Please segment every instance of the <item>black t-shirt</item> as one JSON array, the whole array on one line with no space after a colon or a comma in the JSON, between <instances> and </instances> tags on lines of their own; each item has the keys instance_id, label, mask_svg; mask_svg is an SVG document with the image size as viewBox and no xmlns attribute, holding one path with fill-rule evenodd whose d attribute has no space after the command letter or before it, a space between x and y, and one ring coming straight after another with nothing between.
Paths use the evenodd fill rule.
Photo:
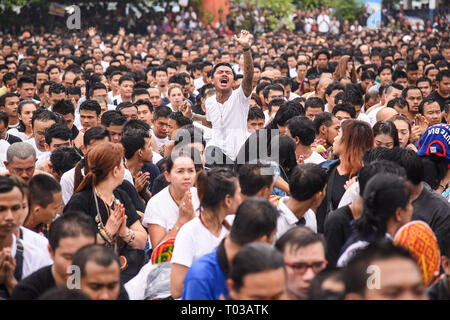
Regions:
<instances>
[{"instance_id":1,"label":"black t-shirt","mask_svg":"<svg viewBox=\"0 0 450 320\"><path fill-rule=\"evenodd\" d=\"M155 180L153 184L153 187L151 191L152 192L152 196L154 196L159 192L165 188L170 184L166 179L164 175L165 174L160 174Z\"/></svg>"},{"instance_id":2,"label":"black t-shirt","mask_svg":"<svg viewBox=\"0 0 450 320\"><path fill-rule=\"evenodd\" d=\"M49 290L56 288L56 284L53 277L52 272L52 265L41 268L28 276L28 277L20 281L14 289L12 293L11 300L36 300L43 294ZM129 297L127 291L121 283L119 293L118 300L129 300Z\"/></svg>"},{"instance_id":3,"label":"black t-shirt","mask_svg":"<svg viewBox=\"0 0 450 320\"><path fill-rule=\"evenodd\" d=\"M18 142L22 142L22 138L21 140L19 137L12 135L8 133L6 134L6 138L5 140L11 145Z\"/></svg>"},{"instance_id":4,"label":"black t-shirt","mask_svg":"<svg viewBox=\"0 0 450 320\"><path fill-rule=\"evenodd\" d=\"M123 190L129 197L131 199L134 206L136 210L143 212L145 212L145 205L140 198L138 193L134 186L127 180L123 180L122 184L118 187L118 189Z\"/></svg>"},{"instance_id":5,"label":"black t-shirt","mask_svg":"<svg viewBox=\"0 0 450 320\"><path fill-rule=\"evenodd\" d=\"M201 107L201 105L199 104L197 104L192 107L192 111L196 114L203 115L205 115L205 113Z\"/></svg>"},{"instance_id":6,"label":"black t-shirt","mask_svg":"<svg viewBox=\"0 0 450 320\"><path fill-rule=\"evenodd\" d=\"M33 300L38 299L41 295L47 291L56 287L56 285L51 271L52 265L41 268L20 281L14 289L11 296L11 300Z\"/></svg>"},{"instance_id":7,"label":"black t-shirt","mask_svg":"<svg viewBox=\"0 0 450 320\"><path fill-rule=\"evenodd\" d=\"M433 190L425 183L423 183L423 190L419 197L412 203L413 208L414 208L411 220L420 220L426 222L434 232L439 242L445 235L450 233L450 203L443 197Z\"/></svg>"},{"instance_id":8,"label":"black t-shirt","mask_svg":"<svg viewBox=\"0 0 450 320\"><path fill-rule=\"evenodd\" d=\"M146 162L141 170L143 172L147 172L150 174L150 178L148 188L149 191L151 192L153 185L155 180L160 174L159 168L154 164L152 163Z\"/></svg>"},{"instance_id":9,"label":"black t-shirt","mask_svg":"<svg viewBox=\"0 0 450 320\"><path fill-rule=\"evenodd\" d=\"M74 139L78 136L79 132L78 128L74 125L73 125L71 130L72 134L72 140L76 140Z\"/></svg>"},{"instance_id":10,"label":"black t-shirt","mask_svg":"<svg viewBox=\"0 0 450 320\"><path fill-rule=\"evenodd\" d=\"M349 176L347 175L340 175L337 169L335 171L335 175L332 192L332 200L333 210L337 208L339 205L339 203L346 190L345 189L345 185L349 178Z\"/></svg>"},{"instance_id":11,"label":"black t-shirt","mask_svg":"<svg viewBox=\"0 0 450 320\"><path fill-rule=\"evenodd\" d=\"M144 250L135 249L123 242L119 240L119 254L127 259L127 263L128 267L121 272L121 282L125 283L135 276L146 262L146 256ZM97 214L96 205L92 189L87 189L73 195L72 197L65 207L63 212L73 211L77 211L85 213L91 217L94 222ZM114 192L114 196L124 205L127 218L127 226L129 227L138 221L139 223L140 217L137 213L133 202L125 191L118 187ZM97 201L101 219L105 226L108 218L108 211L104 202L97 196Z\"/></svg>"},{"instance_id":12,"label":"black t-shirt","mask_svg":"<svg viewBox=\"0 0 450 320\"><path fill-rule=\"evenodd\" d=\"M442 111L445 107L445 106L450 104L450 96L446 98L442 97L437 91L438 90L435 90L430 93L428 97L430 97L438 101L438 102L440 106Z\"/></svg>"},{"instance_id":13,"label":"black t-shirt","mask_svg":"<svg viewBox=\"0 0 450 320\"><path fill-rule=\"evenodd\" d=\"M344 244L351 234L352 232L350 224L354 219L349 205L348 205L331 212L325 221L324 234L327 246L325 247L327 248L326 257L328 261L330 266L335 266L339 258L339 255Z\"/></svg>"}]
</instances>

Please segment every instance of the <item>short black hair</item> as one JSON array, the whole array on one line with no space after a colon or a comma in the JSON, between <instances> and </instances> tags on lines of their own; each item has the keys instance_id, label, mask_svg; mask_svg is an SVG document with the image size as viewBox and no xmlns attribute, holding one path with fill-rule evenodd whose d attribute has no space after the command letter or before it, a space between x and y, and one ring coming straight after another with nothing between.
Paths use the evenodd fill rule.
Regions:
<instances>
[{"instance_id":1,"label":"short black hair","mask_svg":"<svg viewBox=\"0 0 450 320\"><path fill-rule=\"evenodd\" d=\"M95 111L97 116L99 116L101 113L101 107L99 103L95 100L90 99L86 100L81 104L79 108L80 112L84 110L89 111Z\"/></svg>"},{"instance_id":2,"label":"short black hair","mask_svg":"<svg viewBox=\"0 0 450 320\"><path fill-rule=\"evenodd\" d=\"M315 116L313 123L314 129L315 127L316 134L319 134L321 125L325 125L327 128L332 125L333 118L336 118L332 113L328 112L324 112Z\"/></svg>"},{"instance_id":3,"label":"short black hair","mask_svg":"<svg viewBox=\"0 0 450 320\"><path fill-rule=\"evenodd\" d=\"M75 113L75 109L71 101L69 100L59 100L59 101L55 103L52 110L56 113L62 115L72 114L73 116Z\"/></svg>"},{"instance_id":4,"label":"short black hair","mask_svg":"<svg viewBox=\"0 0 450 320\"><path fill-rule=\"evenodd\" d=\"M121 112L114 110L111 110L104 112L101 118L101 123L104 127L108 127L112 125L121 126L127 121L127 119Z\"/></svg>"},{"instance_id":5,"label":"short black hair","mask_svg":"<svg viewBox=\"0 0 450 320\"><path fill-rule=\"evenodd\" d=\"M302 145L306 146L310 146L314 141L316 133L312 120L304 116L297 116L290 119L287 123L288 128L291 134L292 138L298 137Z\"/></svg>"},{"instance_id":6,"label":"short black hair","mask_svg":"<svg viewBox=\"0 0 450 320\"><path fill-rule=\"evenodd\" d=\"M76 163L80 161L81 157L79 153L74 149L70 147L65 146L57 148L53 151L50 157L50 161L52 165L54 171L59 174L63 174L68 171L75 167Z\"/></svg>"},{"instance_id":7,"label":"short black hair","mask_svg":"<svg viewBox=\"0 0 450 320\"><path fill-rule=\"evenodd\" d=\"M54 201L54 194L58 193L62 191L61 186L57 180L51 176L47 174L37 174L31 178L28 182L28 199L30 206L38 205L45 208Z\"/></svg>"},{"instance_id":8,"label":"short black hair","mask_svg":"<svg viewBox=\"0 0 450 320\"><path fill-rule=\"evenodd\" d=\"M20 99L20 96L16 93L12 92L8 92L8 93L3 94L5 95L0 96L0 106L5 106L6 100L8 98L12 97L16 97Z\"/></svg>"},{"instance_id":9,"label":"short black hair","mask_svg":"<svg viewBox=\"0 0 450 320\"><path fill-rule=\"evenodd\" d=\"M54 82L50 85L48 93L49 95L49 96L54 93L56 94L65 93L66 93L66 88L60 83L56 83Z\"/></svg>"},{"instance_id":10,"label":"short black hair","mask_svg":"<svg viewBox=\"0 0 450 320\"><path fill-rule=\"evenodd\" d=\"M49 146L54 138L58 138L64 140L71 140L72 134L71 130L65 125L61 123L55 123L45 131L45 141Z\"/></svg>"},{"instance_id":11,"label":"short black hair","mask_svg":"<svg viewBox=\"0 0 450 320\"><path fill-rule=\"evenodd\" d=\"M350 115L351 119L355 119L356 117L356 111L354 107L352 105L348 104L338 104L333 108L332 113L335 117L337 113L338 112L340 111L348 113Z\"/></svg>"},{"instance_id":12,"label":"short black hair","mask_svg":"<svg viewBox=\"0 0 450 320\"><path fill-rule=\"evenodd\" d=\"M283 92L284 95L285 91L281 85L277 84L271 84L266 86L265 86L263 90L263 95L265 99L267 99L270 91L279 91Z\"/></svg>"},{"instance_id":13,"label":"short black hair","mask_svg":"<svg viewBox=\"0 0 450 320\"><path fill-rule=\"evenodd\" d=\"M441 112L444 111L443 108L439 102L439 101L432 97L428 97L424 99L423 99L419 105L418 112L422 115L424 115L424 109L425 105L428 105L436 102L439 105Z\"/></svg>"},{"instance_id":14,"label":"short black hair","mask_svg":"<svg viewBox=\"0 0 450 320\"><path fill-rule=\"evenodd\" d=\"M16 187L19 189L22 195L22 198L24 195L24 190L22 186L18 180L11 177L5 176L0 176L0 194L8 193L10 192Z\"/></svg>"},{"instance_id":15,"label":"short black hair","mask_svg":"<svg viewBox=\"0 0 450 320\"><path fill-rule=\"evenodd\" d=\"M293 198L298 201L305 201L312 198L316 193L323 191L324 188L327 182L327 175L326 170L319 165L310 163L298 165L292 170L290 177L289 182L289 188L291 192Z\"/></svg>"},{"instance_id":16,"label":"short black hair","mask_svg":"<svg viewBox=\"0 0 450 320\"><path fill-rule=\"evenodd\" d=\"M265 116L261 108L255 106L255 107L250 108L248 114L247 121L250 121L256 119L265 119Z\"/></svg>"},{"instance_id":17,"label":"short black hair","mask_svg":"<svg viewBox=\"0 0 450 320\"><path fill-rule=\"evenodd\" d=\"M82 236L92 238L94 243L96 242L97 228L95 223L92 218L85 213L81 212L74 212L68 211L51 223L48 237L50 246L54 252L59 246L60 240L66 238L74 238Z\"/></svg>"},{"instance_id":18,"label":"short black hair","mask_svg":"<svg viewBox=\"0 0 450 320\"><path fill-rule=\"evenodd\" d=\"M135 79L129 74L126 74L122 76L119 80L119 85L120 85L125 81L129 81L133 82L133 84L135 83Z\"/></svg>"},{"instance_id":19,"label":"short black hair","mask_svg":"<svg viewBox=\"0 0 450 320\"><path fill-rule=\"evenodd\" d=\"M322 98L316 97L311 97L306 100L304 108L306 113L308 108L320 108L323 112L325 108L325 103Z\"/></svg>"},{"instance_id":20,"label":"short black hair","mask_svg":"<svg viewBox=\"0 0 450 320\"><path fill-rule=\"evenodd\" d=\"M440 71L439 72L436 77L436 81L438 82L442 81L444 77L446 77L450 78L450 70L446 69Z\"/></svg>"},{"instance_id":21,"label":"short black hair","mask_svg":"<svg viewBox=\"0 0 450 320\"><path fill-rule=\"evenodd\" d=\"M54 121L57 123L58 123L60 119L58 118L56 114L44 108L38 108L34 113L32 117L32 126L34 129L34 125L35 121L41 121L45 122L50 121Z\"/></svg>"},{"instance_id":22,"label":"short black hair","mask_svg":"<svg viewBox=\"0 0 450 320\"><path fill-rule=\"evenodd\" d=\"M139 99L141 100L136 101L135 106L136 104L136 107L143 105L146 105L151 113L155 112L154 111L153 106L150 101Z\"/></svg>"},{"instance_id":23,"label":"short black hair","mask_svg":"<svg viewBox=\"0 0 450 320\"><path fill-rule=\"evenodd\" d=\"M86 266L89 261L92 261L96 264L104 267L108 267L117 262L117 267L120 268L120 261L118 256L112 248L106 247L102 245L96 244L92 244L81 248L73 256L72 261L72 265L78 266L81 272L82 278L86 272Z\"/></svg>"},{"instance_id":24,"label":"short black hair","mask_svg":"<svg viewBox=\"0 0 450 320\"><path fill-rule=\"evenodd\" d=\"M264 164L260 162L254 164L250 164L250 163L240 166L238 173L239 173L239 181L241 189L241 193L245 195L250 197L256 195L259 191L265 187L270 187L273 182L273 174L267 174L270 172L271 168L269 164Z\"/></svg>"},{"instance_id":25,"label":"short black hair","mask_svg":"<svg viewBox=\"0 0 450 320\"><path fill-rule=\"evenodd\" d=\"M159 119L160 118L169 118L169 117L172 112L171 108L167 106L160 106L156 108L154 112L153 117L155 121Z\"/></svg>"},{"instance_id":26,"label":"short black hair","mask_svg":"<svg viewBox=\"0 0 450 320\"><path fill-rule=\"evenodd\" d=\"M379 173L388 173L400 176L406 178L406 173L405 169L396 163L391 161L385 160L376 160L369 163L364 162L364 166L361 169L358 175L358 179L360 190L359 194L362 198L367 184L370 179L374 176Z\"/></svg>"},{"instance_id":27,"label":"short black hair","mask_svg":"<svg viewBox=\"0 0 450 320\"><path fill-rule=\"evenodd\" d=\"M267 199L257 198L249 198L240 204L238 208L231 228L229 238L230 236L231 241L241 246L254 241L263 236L269 237L276 230L277 220L279 214L277 209Z\"/></svg>"},{"instance_id":28,"label":"short black hair","mask_svg":"<svg viewBox=\"0 0 450 320\"><path fill-rule=\"evenodd\" d=\"M18 88L21 88L24 83L30 83L34 85L35 85L36 82L35 82L34 78L33 78L29 76L24 75L20 77L18 81Z\"/></svg>"},{"instance_id":29,"label":"short black hair","mask_svg":"<svg viewBox=\"0 0 450 320\"><path fill-rule=\"evenodd\" d=\"M98 127L93 127L88 129L85 133L83 137L83 144L85 147L89 145L92 141L97 140L102 140L106 137L110 138L109 137L109 133L105 128L97 126Z\"/></svg>"},{"instance_id":30,"label":"short black hair","mask_svg":"<svg viewBox=\"0 0 450 320\"><path fill-rule=\"evenodd\" d=\"M184 125L188 125L193 123L192 120L184 116L182 112L178 111L174 112L173 112L169 115L169 119L170 119L174 120L179 128L183 127Z\"/></svg>"},{"instance_id":31,"label":"short black hair","mask_svg":"<svg viewBox=\"0 0 450 320\"><path fill-rule=\"evenodd\" d=\"M286 248L289 246L293 249L297 250L312 244L319 243L323 245L324 251L326 246L325 240L321 234L317 234L307 227L302 226L298 226L290 229L279 238L274 246L282 253L284 253Z\"/></svg>"},{"instance_id":32,"label":"short black hair","mask_svg":"<svg viewBox=\"0 0 450 320\"><path fill-rule=\"evenodd\" d=\"M366 247L356 252L354 256L351 257L347 265L343 270L343 277L345 285L345 289L346 293L357 293L364 296L365 291L367 287L367 280L370 275L367 271L369 266L372 265L375 260L387 260L397 258L405 259L410 261L417 265L417 261L411 255L408 250L399 246L395 246L390 240L384 240L371 243Z\"/></svg>"},{"instance_id":33,"label":"short black hair","mask_svg":"<svg viewBox=\"0 0 450 320\"><path fill-rule=\"evenodd\" d=\"M231 70L233 74L233 79L236 80L236 74L231 64L225 62L221 62L217 64L213 67L213 68L211 72L211 78L213 78L216 71L219 67L224 66L229 67ZM225 54L223 51L222 55Z\"/></svg>"},{"instance_id":34,"label":"short black hair","mask_svg":"<svg viewBox=\"0 0 450 320\"><path fill-rule=\"evenodd\" d=\"M230 278L233 282L235 290L239 292L243 286L245 276L251 274L280 269L284 269L285 264L282 255L272 246L266 243L256 242L244 245L232 260L230 271Z\"/></svg>"},{"instance_id":35,"label":"short black hair","mask_svg":"<svg viewBox=\"0 0 450 320\"><path fill-rule=\"evenodd\" d=\"M132 96L132 101L134 101L135 97L139 95L144 95L144 94L148 96L149 98L150 96L149 92L145 89L135 89L134 91L133 89ZM141 101L143 100L138 100Z\"/></svg>"},{"instance_id":36,"label":"short black hair","mask_svg":"<svg viewBox=\"0 0 450 320\"><path fill-rule=\"evenodd\" d=\"M124 153L126 160L130 159L134 156L137 151L144 148L146 144L145 142L145 138L150 138L148 130L136 129L129 129L122 134L121 143L124 147L125 153Z\"/></svg>"}]
</instances>

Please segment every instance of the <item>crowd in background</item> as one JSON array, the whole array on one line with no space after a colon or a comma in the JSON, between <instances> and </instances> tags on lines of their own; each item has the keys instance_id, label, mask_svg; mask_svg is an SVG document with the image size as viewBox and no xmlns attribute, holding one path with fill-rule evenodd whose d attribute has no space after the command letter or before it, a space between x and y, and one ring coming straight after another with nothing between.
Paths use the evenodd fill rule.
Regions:
<instances>
[{"instance_id":1,"label":"crowd in background","mask_svg":"<svg viewBox=\"0 0 450 320\"><path fill-rule=\"evenodd\" d=\"M175 14L164 32L130 33L130 20L117 21L117 31L91 27L75 32L40 32L31 28L17 35L3 34L0 49L0 297L7 299L212 299L449 299L450 264L450 48L448 27L433 32L405 28L359 29L358 24L347 27L334 24L328 8L296 14L296 31L269 32L256 23L253 31L202 27L191 8L184 17ZM367 287L368 267L378 265L382 279L380 288ZM73 265L81 270L79 286L74 289L73 276ZM412 240L426 242L427 254ZM191 28L193 32L174 32L178 28Z\"/></svg>"}]
</instances>

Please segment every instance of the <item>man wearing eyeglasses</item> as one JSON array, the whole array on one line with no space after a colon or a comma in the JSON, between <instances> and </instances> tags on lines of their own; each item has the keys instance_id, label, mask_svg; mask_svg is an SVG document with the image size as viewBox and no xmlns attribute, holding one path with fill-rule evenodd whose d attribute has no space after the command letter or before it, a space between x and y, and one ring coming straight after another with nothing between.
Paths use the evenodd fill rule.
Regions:
<instances>
[{"instance_id":1,"label":"man wearing eyeglasses","mask_svg":"<svg viewBox=\"0 0 450 320\"><path fill-rule=\"evenodd\" d=\"M325 257L325 243L322 236L313 232L310 228L299 226L289 230L276 242L275 246L282 254L285 262L288 279L287 280L287 290L289 299L294 300L308 299L308 292L311 282L317 274L325 268L327 264Z\"/></svg>"}]
</instances>

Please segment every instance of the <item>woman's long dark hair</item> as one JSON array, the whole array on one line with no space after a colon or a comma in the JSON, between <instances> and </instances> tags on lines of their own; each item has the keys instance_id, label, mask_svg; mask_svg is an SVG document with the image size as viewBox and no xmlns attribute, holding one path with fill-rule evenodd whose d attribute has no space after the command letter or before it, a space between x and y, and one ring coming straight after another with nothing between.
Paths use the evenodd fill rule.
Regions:
<instances>
[{"instance_id":1,"label":"woman's long dark hair","mask_svg":"<svg viewBox=\"0 0 450 320\"><path fill-rule=\"evenodd\" d=\"M396 175L385 173L380 173L370 179L365 188L363 199L363 209L362 216L356 221L355 226L362 234L369 235L375 234L376 238L383 238L386 232L386 225L389 219L394 216L398 208L406 208L410 200L411 191L407 183L406 179Z\"/></svg>"},{"instance_id":2,"label":"woman's long dark hair","mask_svg":"<svg viewBox=\"0 0 450 320\"><path fill-rule=\"evenodd\" d=\"M374 137L381 134L385 134L390 136L393 140L393 147L398 147L399 145L398 131L394 123L390 121L379 121L374 125L373 130Z\"/></svg>"}]
</instances>

